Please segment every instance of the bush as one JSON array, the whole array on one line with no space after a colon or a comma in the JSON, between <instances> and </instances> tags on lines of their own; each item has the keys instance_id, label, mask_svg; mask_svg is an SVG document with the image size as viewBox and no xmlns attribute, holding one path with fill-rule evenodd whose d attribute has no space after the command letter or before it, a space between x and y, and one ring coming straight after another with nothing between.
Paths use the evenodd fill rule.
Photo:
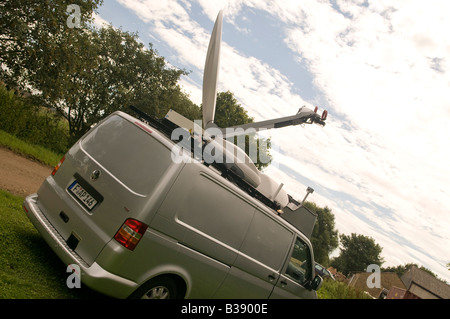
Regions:
<instances>
[{"instance_id":1,"label":"bush","mask_svg":"<svg viewBox=\"0 0 450 319\"><path fill-rule=\"evenodd\" d=\"M61 153L56 153L42 146L36 145L31 144L20 139L10 134L0 130L0 146L6 147L14 152L23 156L37 161L49 166L53 167L57 165L61 158L65 154Z\"/></svg>"},{"instance_id":2,"label":"bush","mask_svg":"<svg viewBox=\"0 0 450 319\"><path fill-rule=\"evenodd\" d=\"M8 90L2 85L0 85L0 129L25 141L31 144L43 146L57 153L62 154L66 152L68 148L68 143L69 139L67 126L63 120L58 116L45 109L36 106L28 99L18 95L12 90Z\"/></svg>"},{"instance_id":3,"label":"bush","mask_svg":"<svg viewBox=\"0 0 450 319\"><path fill-rule=\"evenodd\" d=\"M324 280L321 288L317 292L319 299L373 299L362 291L356 289L352 287L349 287L346 283L337 281L329 280Z\"/></svg>"}]
</instances>

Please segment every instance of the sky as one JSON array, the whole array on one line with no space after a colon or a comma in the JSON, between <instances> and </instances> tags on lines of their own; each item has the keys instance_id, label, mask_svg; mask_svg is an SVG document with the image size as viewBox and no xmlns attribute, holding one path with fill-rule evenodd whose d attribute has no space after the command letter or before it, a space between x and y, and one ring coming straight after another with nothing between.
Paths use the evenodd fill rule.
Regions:
<instances>
[{"instance_id":1,"label":"sky","mask_svg":"<svg viewBox=\"0 0 450 319\"><path fill-rule=\"evenodd\" d=\"M330 208L335 216L336 228L341 235L355 233L371 237L382 247L383 267L415 263L430 269L440 278L450 282L450 273L445 265L450 262L450 175L450 36L449 1L443 0L345 0L271 0L108 0L97 10L96 23L108 23L125 31L138 32L139 38L145 45L152 43L153 47L171 65L191 72L180 79L180 84L197 106L201 104L202 78L208 43L218 11L223 10L224 15L218 91L231 91L239 102L256 121L294 115L302 105L329 111L326 127L312 125L287 127L263 133L271 138L273 162L264 172L283 183L289 194L300 200L304 198L308 186L315 190L307 199Z\"/></svg>"}]
</instances>

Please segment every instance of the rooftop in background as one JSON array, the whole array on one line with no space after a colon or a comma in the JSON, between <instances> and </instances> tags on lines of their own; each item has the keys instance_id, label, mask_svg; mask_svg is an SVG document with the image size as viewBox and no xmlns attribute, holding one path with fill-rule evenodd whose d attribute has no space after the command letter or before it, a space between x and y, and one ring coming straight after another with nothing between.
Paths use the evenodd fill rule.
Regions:
<instances>
[{"instance_id":1,"label":"rooftop in background","mask_svg":"<svg viewBox=\"0 0 450 319\"><path fill-rule=\"evenodd\" d=\"M415 295L420 298L425 299L450 299L450 285L449 285L415 266L412 266L401 278L407 290Z\"/></svg>"},{"instance_id":2,"label":"rooftop in background","mask_svg":"<svg viewBox=\"0 0 450 319\"><path fill-rule=\"evenodd\" d=\"M357 289L368 292L371 296L375 298L379 298L384 289L389 290L393 287L397 287L402 289L406 289L406 288L399 276L393 272L381 272L380 274L381 278L380 283L380 288L368 288L367 284L367 280L369 276L373 274L372 272L361 272L352 274L348 278L348 285Z\"/></svg>"}]
</instances>

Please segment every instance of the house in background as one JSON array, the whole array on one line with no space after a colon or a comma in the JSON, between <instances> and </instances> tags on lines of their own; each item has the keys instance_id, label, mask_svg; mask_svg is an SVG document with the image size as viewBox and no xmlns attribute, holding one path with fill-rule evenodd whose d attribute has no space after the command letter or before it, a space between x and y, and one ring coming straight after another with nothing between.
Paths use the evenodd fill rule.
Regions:
<instances>
[{"instance_id":1,"label":"house in background","mask_svg":"<svg viewBox=\"0 0 450 319\"><path fill-rule=\"evenodd\" d=\"M384 298L388 292L392 287L395 287L406 290L406 288L399 276L393 272L380 272L380 288L369 288L367 284L368 277L374 273L370 272L358 272L358 273L349 274L347 282L349 286L368 293L374 298Z\"/></svg>"},{"instance_id":2,"label":"house in background","mask_svg":"<svg viewBox=\"0 0 450 319\"><path fill-rule=\"evenodd\" d=\"M403 299L450 299L450 286L444 282L434 277L430 274L422 270L415 266L412 266L406 273L402 275L401 279L405 287L406 292Z\"/></svg>"},{"instance_id":3,"label":"house in background","mask_svg":"<svg viewBox=\"0 0 450 319\"><path fill-rule=\"evenodd\" d=\"M367 284L367 279L374 273L368 272L361 272L350 274L347 281L348 285L357 289L369 293L373 298L386 299L450 299L450 286L447 284L415 266L412 267L400 277L396 273L390 272L380 272L380 288L369 288Z\"/></svg>"},{"instance_id":4,"label":"house in background","mask_svg":"<svg viewBox=\"0 0 450 319\"><path fill-rule=\"evenodd\" d=\"M406 289L401 288L393 286L389 291L386 291L384 292L386 296L382 299L405 299L406 291L407 293ZM407 298L407 299L411 299L412 298Z\"/></svg>"}]
</instances>

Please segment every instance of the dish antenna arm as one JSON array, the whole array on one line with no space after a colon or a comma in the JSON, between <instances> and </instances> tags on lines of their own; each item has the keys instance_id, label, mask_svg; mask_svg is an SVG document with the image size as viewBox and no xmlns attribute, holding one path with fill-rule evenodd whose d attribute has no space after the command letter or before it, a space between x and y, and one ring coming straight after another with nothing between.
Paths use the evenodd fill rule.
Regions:
<instances>
[{"instance_id":1,"label":"dish antenna arm","mask_svg":"<svg viewBox=\"0 0 450 319\"><path fill-rule=\"evenodd\" d=\"M245 134L247 129L254 129L256 132L260 130L265 130L274 128L278 128L302 124L317 124L325 127L325 121L327 117L327 112L325 109L321 115L317 114L317 106L314 111L311 110L303 105L295 115L274 119L234 126L227 128L221 130L224 138Z\"/></svg>"}]
</instances>

